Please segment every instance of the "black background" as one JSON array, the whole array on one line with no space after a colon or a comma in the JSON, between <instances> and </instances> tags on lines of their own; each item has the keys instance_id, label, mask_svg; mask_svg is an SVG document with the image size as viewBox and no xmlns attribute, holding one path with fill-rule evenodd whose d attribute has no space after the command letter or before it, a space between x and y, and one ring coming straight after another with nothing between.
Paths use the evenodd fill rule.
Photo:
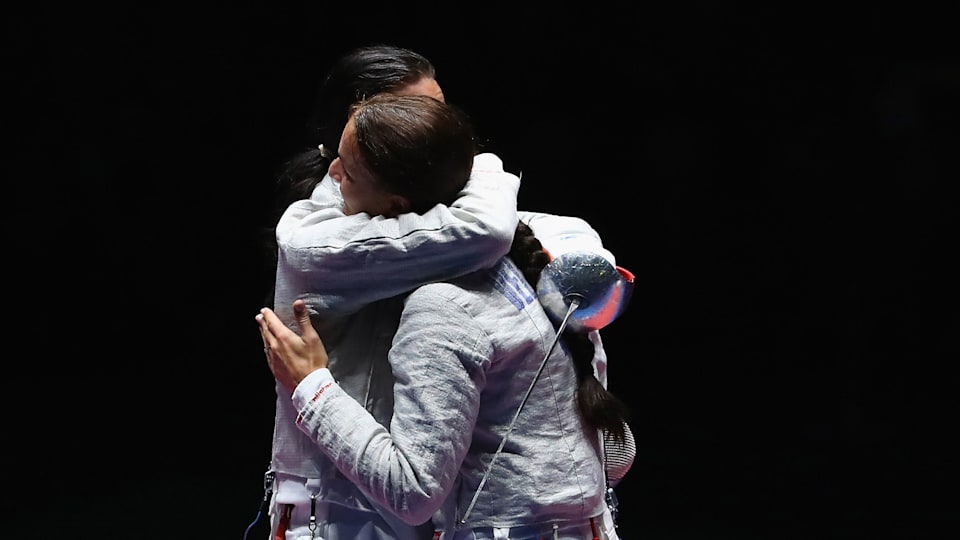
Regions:
<instances>
[{"instance_id":1,"label":"black background","mask_svg":"<svg viewBox=\"0 0 960 540\"><path fill-rule=\"evenodd\" d=\"M946 12L921 7L745 6L706 2L537 6L365 4L219 3L7 7L4 22L5 154L9 343L4 437L10 470L4 527L22 537L240 539L257 512L269 453L274 393L253 318L264 298L259 231L265 225L273 178L283 160L302 148L303 125L321 76L338 55L358 45L385 41L412 48L432 59L448 100L465 108L509 171L523 173L520 208L585 217L638 282L629 311L603 331L612 374L611 388L630 404L639 453L619 491L623 538L932 538L959 525L953 462L958 349L957 178L960 81L955 22ZM249 538L267 537L258 525Z\"/></svg>"}]
</instances>

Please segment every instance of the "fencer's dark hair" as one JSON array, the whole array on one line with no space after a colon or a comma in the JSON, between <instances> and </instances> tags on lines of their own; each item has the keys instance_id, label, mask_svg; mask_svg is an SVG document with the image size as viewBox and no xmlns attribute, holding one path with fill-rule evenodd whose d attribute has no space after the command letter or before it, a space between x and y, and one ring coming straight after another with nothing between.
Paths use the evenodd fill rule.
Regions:
<instances>
[{"instance_id":1,"label":"fencer's dark hair","mask_svg":"<svg viewBox=\"0 0 960 540\"><path fill-rule=\"evenodd\" d=\"M451 205L470 177L476 150L473 126L465 112L456 106L428 96L416 95L400 96L388 93L380 93L358 103L351 108L357 149L366 169L371 172L382 190L404 196L410 203L409 211L421 214L438 204Z\"/></svg>"},{"instance_id":2,"label":"fencer's dark hair","mask_svg":"<svg viewBox=\"0 0 960 540\"><path fill-rule=\"evenodd\" d=\"M264 249L263 258L266 276L266 306L273 307L277 257L276 224L289 205L298 200L309 198L316 186L326 174L335 153L352 105L361 100L380 93L396 90L415 83L425 78L436 78L436 69L427 58L409 49L389 44L372 44L353 49L336 60L325 75L318 92L310 119L306 123L306 148L282 164L275 183L271 206L267 217L268 223L262 232ZM321 144L330 151L325 157L318 148Z\"/></svg>"},{"instance_id":3,"label":"fencer's dark hair","mask_svg":"<svg viewBox=\"0 0 960 540\"><path fill-rule=\"evenodd\" d=\"M308 123L308 148L288 161L278 177L278 196L275 203L277 219L292 202L309 197L313 189L323 178L333 158L323 156L318 148L321 144L335 154L343 130L349 117L351 105L380 93L393 91L415 83L425 78L435 78L436 70L427 58L411 50L394 45L378 44L357 48L340 57L329 70L322 83L315 102L314 111Z\"/></svg>"},{"instance_id":4,"label":"fencer's dark hair","mask_svg":"<svg viewBox=\"0 0 960 540\"><path fill-rule=\"evenodd\" d=\"M572 356L578 378L577 403L580 414L589 425L608 434L621 443L625 443L627 435L626 428L629 412L627 405L602 385L595 375L592 362L596 349L587 332L574 332L568 328L563 329L562 341ZM509 256L521 271L528 282L535 290L543 269L550 262L550 258L530 227L521 221L518 225L509 254Z\"/></svg>"}]
</instances>

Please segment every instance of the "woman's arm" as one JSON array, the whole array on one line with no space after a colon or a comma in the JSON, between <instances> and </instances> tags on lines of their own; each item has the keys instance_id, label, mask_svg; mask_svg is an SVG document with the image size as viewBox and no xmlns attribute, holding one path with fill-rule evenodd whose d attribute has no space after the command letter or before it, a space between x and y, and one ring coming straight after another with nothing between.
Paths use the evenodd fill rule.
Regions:
<instances>
[{"instance_id":1,"label":"woman's arm","mask_svg":"<svg viewBox=\"0 0 960 540\"><path fill-rule=\"evenodd\" d=\"M519 220L530 226L537 238L553 258L571 251L585 251L602 256L616 267L615 256L603 246L599 233L586 221L579 217L557 215L526 211L519 211Z\"/></svg>"},{"instance_id":2,"label":"woman's arm","mask_svg":"<svg viewBox=\"0 0 960 540\"><path fill-rule=\"evenodd\" d=\"M389 432L337 384L328 370L323 346L302 307L298 311L299 335L281 323L271 310L265 308L257 318L264 340L270 368L281 383L293 390L293 405L299 412L298 425L336 465L347 478L355 484L373 501L412 525L427 522L448 497L471 442L484 378L481 367L493 348L473 320L453 303L433 300L416 300L406 308L415 313L401 329L404 337L391 351L391 364L396 376L394 414Z\"/></svg>"},{"instance_id":3,"label":"woman's arm","mask_svg":"<svg viewBox=\"0 0 960 540\"><path fill-rule=\"evenodd\" d=\"M438 205L422 215L410 213L394 218L374 217L364 214L345 216L340 209L335 192L321 182L311 199L294 203L284 214L277 226L277 237L279 248L278 291L292 291L297 297L306 299L311 308L331 314L350 313L371 302L406 292L422 284L449 279L489 266L509 251L518 220L516 206L519 178L503 169L502 161L495 155L487 153L476 156L471 177L455 202L451 206ZM294 298L277 298L276 305L281 308L290 304Z\"/></svg>"}]
</instances>

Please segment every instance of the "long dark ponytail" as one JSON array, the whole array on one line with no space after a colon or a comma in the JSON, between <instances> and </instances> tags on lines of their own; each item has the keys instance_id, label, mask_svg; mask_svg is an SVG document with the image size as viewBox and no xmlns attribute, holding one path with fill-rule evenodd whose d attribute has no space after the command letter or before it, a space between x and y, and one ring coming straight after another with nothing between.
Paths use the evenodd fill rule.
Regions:
<instances>
[{"instance_id":1,"label":"long dark ponytail","mask_svg":"<svg viewBox=\"0 0 960 540\"><path fill-rule=\"evenodd\" d=\"M577 403L580 414L589 425L610 435L618 442L625 442L629 411L627 405L605 388L595 375L592 361L595 354L595 346L586 332L574 332L565 328L561 338L572 356L578 379ZM527 281L535 288L543 269L551 259L529 226L520 221L514 237L509 256L523 273Z\"/></svg>"}]
</instances>

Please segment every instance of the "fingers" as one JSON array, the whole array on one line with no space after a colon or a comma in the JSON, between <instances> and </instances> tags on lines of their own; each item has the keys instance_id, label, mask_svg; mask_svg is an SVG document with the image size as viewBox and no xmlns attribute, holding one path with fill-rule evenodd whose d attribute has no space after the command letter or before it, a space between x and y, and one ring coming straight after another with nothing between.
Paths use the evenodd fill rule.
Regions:
<instances>
[{"instance_id":1,"label":"fingers","mask_svg":"<svg viewBox=\"0 0 960 540\"><path fill-rule=\"evenodd\" d=\"M276 315L270 308L262 308L260 312L255 318L258 324L259 330L265 347L273 348L277 346L278 338L276 331L279 328L284 327Z\"/></svg>"},{"instance_id":2,"label":"fingers","mask_svg":"<svg viewBox=\"0 0 960 540\"><path fill-rule=\"evenodd\" d=\"M301 337L308 339L312 337L315 332L311 322L309 313L303 300L298 299L293 303L293 308L297 323L299 327Z\"/></svg>"},{"instance_id":3,"label":"fingers","mask_svg":"<svg viewBox=\"0 0 960 540\"><path fill-rule=\"evenodd\" d=\"M260 312L260 315L262 315L264 320L268 326L271 325L282 324L279 318L274 311L269 308L263 307Z\"/></svg>"},{"instance_id":4,"label":"fingers","mask_svg":"<svg viewBox=\"0 0 960 540\"><path fill-rule=\"evenodd\" d=\"M268 367L275 377L278 377L277 367L279 363L277 360L277 348L280 343L279 339L270 328L271 322L279 324L279 319L271 309L267 308L262 308L260 312L255 316L264 346L263 350L265 354Z\"/></svg>"}]
</instances>

